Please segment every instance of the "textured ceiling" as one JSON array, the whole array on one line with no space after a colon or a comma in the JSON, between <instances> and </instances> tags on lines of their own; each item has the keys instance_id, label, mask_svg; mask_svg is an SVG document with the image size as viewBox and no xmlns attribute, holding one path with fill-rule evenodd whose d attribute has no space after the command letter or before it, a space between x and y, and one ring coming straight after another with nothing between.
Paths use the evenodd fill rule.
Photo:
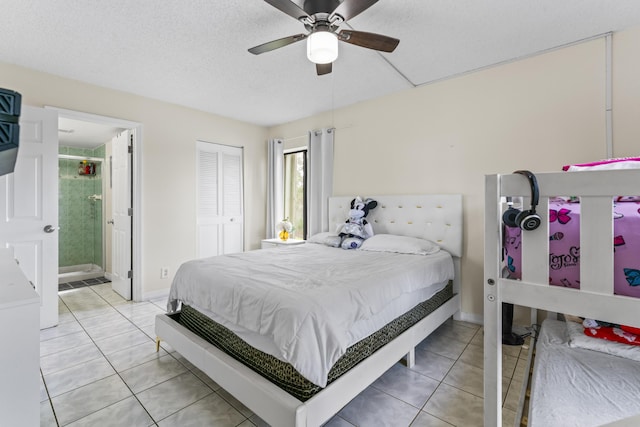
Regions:
<instances>
[{"instance_id":1,"label":"textured ceiling","mask_svg":"<svg viewBox=\"0 0 640 427\"><path fill-rule=\"evenodd\" d=\"M305 41L257 56L247 53L248 48L265 42L305 31L302 24L260 0L19 0L0 0L2 23L0 27L0 60L57 75L178 104L264 126L279 124L543 51L605 33L640 25L640 0L382 0L347 23L354 30L376 32L398 38L402 41L394 53L386 54L342 43L339 56L330 75L317 77L314 65L306 59Z\"/></svg>"}]
</instances>

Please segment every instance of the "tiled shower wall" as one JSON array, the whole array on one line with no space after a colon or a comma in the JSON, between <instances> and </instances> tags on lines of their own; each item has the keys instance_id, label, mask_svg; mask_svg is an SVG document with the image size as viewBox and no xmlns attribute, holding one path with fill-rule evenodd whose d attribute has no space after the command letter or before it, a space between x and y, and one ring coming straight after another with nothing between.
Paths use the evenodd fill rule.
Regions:
<instances>
[{"instance_id":1,"label":"tiled shower wall","mask_svg":"<svg viewBox=\"0 0 640 427\"><path fill-rule=\"evenodd\" d=\"M94 264L103 268L102 215L102 200L92 201L89 197L93 195L102 195L102 163L96 162L96 172L95 176L79 175L78 170L80 160L59 159L59 267L65 267L84 264ZM60 146L59 154L104 158L105 146L94 149L88 149Z\"/></svg>"}]
</instances>

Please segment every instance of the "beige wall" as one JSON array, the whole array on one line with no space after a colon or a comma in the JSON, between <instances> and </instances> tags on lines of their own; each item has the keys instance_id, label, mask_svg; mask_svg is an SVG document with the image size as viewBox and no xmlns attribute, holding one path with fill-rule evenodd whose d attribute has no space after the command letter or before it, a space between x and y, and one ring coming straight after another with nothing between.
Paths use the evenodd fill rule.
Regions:
<instances>
[{"instance_id":1,"label":"beige wall","mask_svg":"<svg viewBox=\"0 0 640 427\"><path fill-rule=\"evenodd\" d=\"M623 32L616 33L614 37L613 56L614 65L613 70L613 124L614 156L621 157L636 156L640 155L640 56L638 47L640 43L640 27Z\"/></svg>"},{"instance_id":2,"label":"beige wall","mask_svg":"<svg viewBox=\"0 0 640 427\"><path fill-rule=\"evenodd\" d=\"M142 251L142 296L152 296L168 290L173 275L183 261L196 257L195 221L195 141L199 140L244 147L245 165L245 248L258 249L260 240L264 236L266 155L267 128L245 123L163 102L82 83L19 67L0 63L0 87L8 87L23 94L23 104L40 107L47 105L143 123L142 172ZM167 267L171 270L169 279L160 280L160 267Z\"/></svg>"},{"instance_id":3,"label":"beige wall","mask_svg":"<svg viewBox=\"0 0 640 427\"><path fill-rule=\"evenodd\" d=\"M538 171L559 170L563 164L594 160L605 157L605 42L600 39L359 104L268 129L181 107L0 63L0 85L22 92L26 105L49 105L143 123L143 293L152 294L168 289L171 280L159 280L160 267L168 266L172 276L180 263L195 256L195 178L193 169L196 139L245 147L245 245L247 249L257 248L264 234L266 157L265 139L280 136L296 146L303 145L298 138L310 129L336 126L335 195L437 193L463 193L466 229L463 268L463 311L480 319L482 314L484 175L523 169ZM614 34L614 89L613 94L614 156L638 155L640 127L640 60L635 47L640 44L639 28Z\"/></svg>"},{"instance_id":4,"label":"beige wall","mask_svg":"<svg viewBox=\"0 0 640 427\"><path fill-rule=\"evenodd\" d=\"M300 135L308 129L336 126L334 194L342 195L438 193L462 193L464 197L465 242L462 269L462 306L464 312L479 320L483 310L483 253L484 175L524 169L535 171L558 171L564 164L595 160L606 156L605 130L605 41L600 39L366 102L317 116L271 128L269 136L287 138ZM638 155L640 88L637 78L640 66L636 47L640 42L640 30L614 36L616 105L614 116L617 137L614 155Z\"/></svg>"}]
</instances>

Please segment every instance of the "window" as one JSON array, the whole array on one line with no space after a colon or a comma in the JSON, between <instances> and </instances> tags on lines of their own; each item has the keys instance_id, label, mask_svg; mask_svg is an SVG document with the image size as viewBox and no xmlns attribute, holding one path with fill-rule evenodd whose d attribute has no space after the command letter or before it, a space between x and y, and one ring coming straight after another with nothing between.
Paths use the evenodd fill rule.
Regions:
<instances>
[{"instance_id":1,"label":"window","mask_svg":"<svg viewBox=\"0 0 640 427\"><path fill-rule=\"evenodd\" d=\"M284 153L284 216L289 219L293 226L293 231L290 236L292 239L305 239L307 234L306 225L306 201L307 149L297 150Z\"/></svg>"}]
</instances>

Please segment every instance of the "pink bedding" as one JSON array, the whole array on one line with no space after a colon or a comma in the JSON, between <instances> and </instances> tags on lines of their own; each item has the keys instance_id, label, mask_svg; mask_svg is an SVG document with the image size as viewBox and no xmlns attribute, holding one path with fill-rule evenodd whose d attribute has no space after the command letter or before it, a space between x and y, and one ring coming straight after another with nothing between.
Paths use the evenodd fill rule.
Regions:
<instances>
[{"instance_id":1,"label":"pink bedding","mask_svg":"<svg viewBox=\"0 0 640 427\"><path fill-rule=\"evenodd\" d=\"M559 199L549 202L550 237L549 248L549 284L574 288L580 288L580 204ZM614 293L620 295L640 297L640 201L619 201L614 203ZM522 229L505 227L504 238L505 266L511 278L521 279L521 251L520 246Z\"/></svg>"}]
</instances>

